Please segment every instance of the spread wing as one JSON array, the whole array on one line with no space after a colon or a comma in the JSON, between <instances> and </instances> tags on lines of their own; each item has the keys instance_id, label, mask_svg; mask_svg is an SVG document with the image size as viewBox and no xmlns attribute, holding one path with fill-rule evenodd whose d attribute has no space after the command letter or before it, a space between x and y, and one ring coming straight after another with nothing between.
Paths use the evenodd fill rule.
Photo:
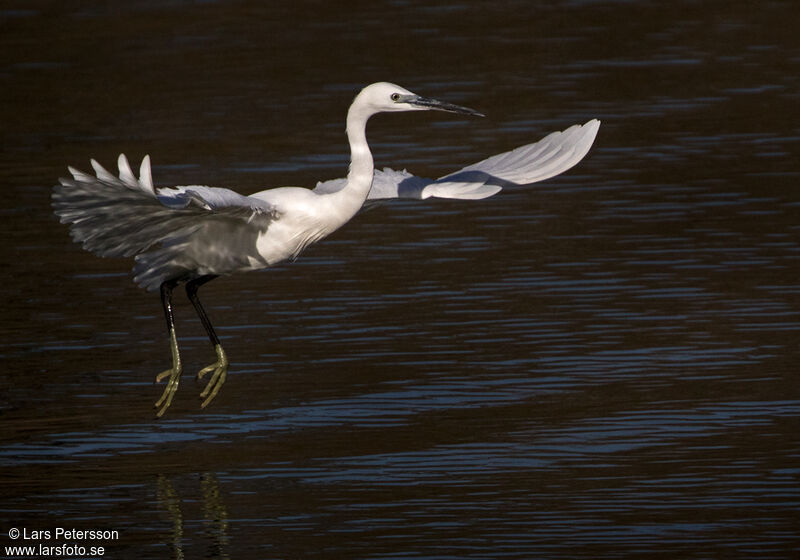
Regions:
<instances>
[{"instance_id":1,"label":"spread wing","mask_svg":"<svg viewBox=\"0 0 800 560\"><path fill-rule=\"evenodd\" d=\"M600 120L594 119L583 125L575 125L561 132L554 132L537 142L519 147L511 151L496 155L435 180L415 176L406 171L395 171L387 168L382 171L376 170L367 202L376 202L397 198L426 199L430 197L464 199L480 199L490 197L509 184L529 184L545 180L566 171L578 163L588 152L598 132ZM344 186L346 179L337 179L318 183L314 191L320 193L335 192Z\"/></svg>"},{"instance_id":2,"label":"spread wing","mask_svg":"<svg viewBox=\"0 0 800 560\"><path fill-rule=\"evenodd\" d=\"M254 265L259 258L254 245L258 233L265 230L278 215L275 209L265 201L241 195L229 189L195 186L154 189L149 156L145 156L140 166L139 179L134 175L125 156L120 154L118 161L119 177L115 177L94 160L90 161L96 176L69 167L72 178L61 178L53 193L53 206L62 223L70 224L72 238L86 249L100 256L136 256L136 281L149 289L156 289L161 281L192 271L209 274L222 274ZM210 250L192 252L190 244L209 243ZM220 246L223 232L226 246Z\"/></svg>"}]
</instances>

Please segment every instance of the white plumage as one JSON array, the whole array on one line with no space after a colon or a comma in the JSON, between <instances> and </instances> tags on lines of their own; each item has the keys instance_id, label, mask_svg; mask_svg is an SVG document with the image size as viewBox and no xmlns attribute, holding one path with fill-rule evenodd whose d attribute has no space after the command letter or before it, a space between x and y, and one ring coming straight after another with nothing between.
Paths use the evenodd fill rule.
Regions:
<instances>
[{"instance_id":1,"label":"white plumage","mask_svg":"<svg viewBox=\"0 0 800 560\"><path fill-rule=\"evenodd\" d=\"M405 170L397 171L391 169L375 170L373 182L368 198L369 202L400 198L417 199L438 198L475 200L487 198L496 194L504 187L512 184L525 185L542 181L567 171L585 157L594 141L601 121L594 119L583 125L574 125L561 132L553 132L537 142L519 147L513 150L493 156L435 180L415 176ZM336 179L318 183L314 191L321 193L333 192L343 187L347 179Z\"/></svg>"},{"instance_id":2,"label":"white plumage","mask_svg":"<svg viewBox=\"0 0 800 560\"><path fill-rule=\"evenodd\" d=\"M91 159L94 176L69 167L72 178L62 178L54 190L53 207L63 223L69 223L73 239L98 256L135 257L134 280L148 290L160 289L171 341L173 366L156 377L170 379L157 404L159 417L167 410L177 389L181 366L171 307L171 290L182 282L216 349L218 360L197 375L214 374L202 395L204 407L214 398L225 379L228 363L220 342L196 295L198 287L217 276L265 268L298 256L305 247L329 235L353 217L367 201L378 202L396 198L434 198L481 199L494 195L509 183L529 184L567 171L585 156L597 135L599 121L595 120L551 134L542 140L487 159L435 180L416 177L405 171L375 171L365 134L367 119L379 112L435 110L482 116L474 110L418 96L396 85L383 82L365 87L355 98L347 114L347 133L352 155L348 178L319 182L314 190L295 187L276 188L245 196L228 189L199 186L154 188L149 156L144 156L136 178L125 155L118 156L118 178Z\"/></svg>"}]
</instances>

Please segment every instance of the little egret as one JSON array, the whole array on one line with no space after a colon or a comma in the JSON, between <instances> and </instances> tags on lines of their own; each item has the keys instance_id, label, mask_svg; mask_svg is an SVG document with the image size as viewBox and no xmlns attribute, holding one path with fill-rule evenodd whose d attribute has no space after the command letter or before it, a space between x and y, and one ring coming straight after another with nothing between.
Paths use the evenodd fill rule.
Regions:
<instances>
[{"instance_id":1,"label":"little egret","mask_svg":"<svg viewBox=\"0 0 800 560\"><path fill-rule=\"evenodd\" d=\"M436 110L483 117L476 110L420 96L394 84L382 82L366 86L355 98L347 112L346 129L351 155L348 177L319 183L313 190L297 187L275 188L244 196L228 189L203 186L182 186L154 189L149 156L142 159L137 180L124 153L118 157L119 178L111 174L93 159L94 176L69 167L72 178L61 178L53 193L53 206L62 223L70 224L72 238L87 250L104 257L135 257L134 280L148 291L160 290L172 356L172 366L155 377L157 382L167 379L166 387L155 405L159 418L168 410L178 387L182 366L172 310L172 292L178 285L185 284L185 290L215 350L218 360L198 372L197 379L212 374L201 395L203 409L215 398L226 378L229 360L197 295L199 287L222 275L267 268L297 257L306 246L322 239L349 221L367 201L380 201L393 198L444 198L481 199L495 194L506 184L528 184L551 177L571 168L585 156L593 142L600 124L596 119L552 134L539 141L492 157L434 181L416 177L405 171L375 171L366 138L366 123L372 115L382 112Z\"/></svg>"}]
</instances>

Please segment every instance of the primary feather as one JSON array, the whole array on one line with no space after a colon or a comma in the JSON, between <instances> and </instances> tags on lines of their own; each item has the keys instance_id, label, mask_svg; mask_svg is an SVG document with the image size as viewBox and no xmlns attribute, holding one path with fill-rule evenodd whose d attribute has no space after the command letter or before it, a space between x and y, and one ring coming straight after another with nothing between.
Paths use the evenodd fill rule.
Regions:
<instances>
[{"instance_id":1,"label":"primary feather","mask_svg":"<svg viewBox=\"0 0 800 560\"><path fill-rule=\"evenodd\" d=\"M588 152L596 137L601 122L594 118L583 125L575 125L561 132L555 132L538 141L486 159L435 180L415 176L405 170L397 171L386 168L382 171L376 170L368 201L379 201L398 198L425 199L430 197L473 200L487 198L497 193L509 184L530 184L548 179L566 171L578 163ZM336 179L318 183L314 191L322 193L335 192L344 186L346 179Z\"/></svg>"},{"instance_id":2,"label":"primary feather","mask_svg":"<svg viewBox=\"0 0 800 560\"><path fill-rule=\"evenodd\" d=\"M69 167L72 178L61 178L53 193L53 206L62 223L70 223L72 238L86 249L100 256L125 257L135 255L135 281L149 290L156 290L164 278L179 277L191 278L207 274L223 274L267 266L256 249L258 236L278 217L276 209L265 201L244 196L227 189L196 186L154 189L149 157L143 159L138 180L134 175L125 156L120 154L118 161L119 177L113 175L95 161L91 161L96 177Z\"/></svg>"}]
</instances>

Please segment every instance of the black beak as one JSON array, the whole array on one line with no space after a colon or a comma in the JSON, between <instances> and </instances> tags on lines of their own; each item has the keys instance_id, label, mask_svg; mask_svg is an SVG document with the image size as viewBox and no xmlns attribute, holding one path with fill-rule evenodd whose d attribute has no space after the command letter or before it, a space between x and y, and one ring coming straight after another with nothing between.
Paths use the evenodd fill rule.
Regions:
<instances>
[{"instance_id":1,"label":"black beak","mask_svg":"<svg viewBox=\"0 0 800 560\"><path fill-rule=\"evenodd\" d=\"M473 109L425 97L417 96L408 96L408 98L401 100L411 105L433 110L436 110L482 117L485 117L485 115Z\"/></svg>"}]
</instances>

